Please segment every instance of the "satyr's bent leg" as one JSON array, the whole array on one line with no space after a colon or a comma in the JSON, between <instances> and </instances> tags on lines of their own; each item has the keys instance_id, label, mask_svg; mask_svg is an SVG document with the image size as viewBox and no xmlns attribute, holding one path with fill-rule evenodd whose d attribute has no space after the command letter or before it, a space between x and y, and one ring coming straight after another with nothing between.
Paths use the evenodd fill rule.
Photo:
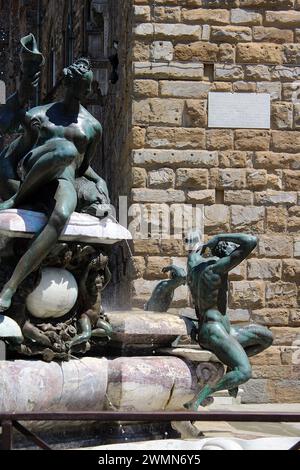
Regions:
<instances>
[{"instance_id":1,"label":"satyr's bent leg","mask_svg":"<svg viewBox=\"0 0 300 470\"><path fill-rule=\"evenodd\" d=\"M0 210L10 209L21 204L31 195L45 184L60 177L65 169L73 163L77 152L75 146L70 142L65 141L63 145L43 154L40 149L33 150L27 157L29 162L25 164L30 168L24 180L16 194L8 200L0 204Z\"/></svg>"},{"instance_id":2,"label":"satyr's bent leg","mask_svg":"<svg viewBox=\"0 0 300 470\"><path fill-rule=\"evenodd\" d=\"M233 337L239 342L244 349L248 357L256 355L263 351L272 345L274 337L272 333L269 329L264 326L255 324L251 324L241 327L232 327L230 332Z\"/></svg>"},{"instance_id":3,"label":"satyr's bent leg","mask_svg":"<svg viewBox=\"0 0 300 470\"><path fill-rule=\"evenodd\" d=\"M58 180L58 187L55 194L55 198L56 204L47 224L40 234L37 236L28 250L20 260L11 278L3 288L0 297L0 311L5 311L10 307L12 298L18 287L23 280L40 265L41 261L45 258L56 244L69 218L76 208L77 202L77 195L72 183L66 180Z\"/></svg>"},{"instance_id":4,"label":"satyr's bent leg","mask_svg":"<svg viewBox=\"0 0 300 470\"><path fill-rule=\"evenodd\" d=\"M243 348L234 337L230 335L220 323L216 322L208 322L202 326L199 337L200 344L212 351L217 356L219 360L230 368L230 370L216 385L206 385L192 401L185 405L188 409L198 410L198 408L205 399L212 394L218 391L234 389L251 378L251 367L247 356Z\"/></svg>"}]
</instances>

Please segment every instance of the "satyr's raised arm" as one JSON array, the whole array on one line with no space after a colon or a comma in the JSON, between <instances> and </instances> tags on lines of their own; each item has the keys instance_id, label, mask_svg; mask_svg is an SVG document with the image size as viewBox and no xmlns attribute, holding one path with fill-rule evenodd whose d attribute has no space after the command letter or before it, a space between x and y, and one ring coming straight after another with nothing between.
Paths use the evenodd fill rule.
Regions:
<instances>
[{"instance_id":1,"label":"satyr's raised arm","mask_svg":"<svg viewBox=\"0 0 300 470\"><path fill-rule=\"evenodd\" d=\"M213 265L212 269L215 273L222 274L227 273L241 263L245 259L246 259L255 248L257 244L257 237L252 235L244 234L238 234L224 234L218 235L209 241L205 246L210 248L213 252L219 243L224 242L229 242L238 245L231 253L226 256L220 258L215 265Z\"/></svg>"}]
</instances>

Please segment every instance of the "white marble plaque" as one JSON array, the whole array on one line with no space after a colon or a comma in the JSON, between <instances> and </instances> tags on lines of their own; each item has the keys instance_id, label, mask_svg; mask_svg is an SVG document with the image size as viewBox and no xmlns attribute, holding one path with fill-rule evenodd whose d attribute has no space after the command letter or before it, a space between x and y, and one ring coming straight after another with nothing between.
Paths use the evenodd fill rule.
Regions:
<instances>
[{"instance_id":1,"label":"white marble plaque","mask_svg":"<svg viewBox=\"0 0 300 470\"><path fill-rule=\"evenodd\" d=\"M263 93L231 93L211 92L209 94L208 113L208 128L243 128L266 129L270 129L270 110L271 108L270 95Z\"/></svg>"}]
</instances>

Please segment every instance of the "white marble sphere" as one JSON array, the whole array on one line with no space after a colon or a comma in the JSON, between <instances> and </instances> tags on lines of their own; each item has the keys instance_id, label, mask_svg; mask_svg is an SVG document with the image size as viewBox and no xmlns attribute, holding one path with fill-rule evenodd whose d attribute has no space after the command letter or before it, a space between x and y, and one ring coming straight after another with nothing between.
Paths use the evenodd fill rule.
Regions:
<instances>
[{"instance_id":1,"label":"white marble sphere","mask_svg":"<svg viewBox=\"0 0 300 470\"><path fill-rule=\"evenodd\" d=\"M28 310L34 317L41 318L60 318L69 312L74 306L77 300L78 294L78 288L77 283L73 275L67 270L60 268L43 268L41 272L41 277L40 282L33 292L26 298L26 306Z\"/></svg>"}]
</instances>

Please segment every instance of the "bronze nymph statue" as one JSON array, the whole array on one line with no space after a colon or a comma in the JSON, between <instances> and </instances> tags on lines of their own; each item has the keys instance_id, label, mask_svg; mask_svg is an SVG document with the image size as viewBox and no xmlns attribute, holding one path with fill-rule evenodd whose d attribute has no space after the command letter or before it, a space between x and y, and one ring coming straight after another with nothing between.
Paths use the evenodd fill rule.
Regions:
<instances>
[{"instance_id":1,"label":"bronze nymph statue","mask_svg":"<svg viewBox=\"0 0 300 470\"><path fill-rule=\"evenodd\" d=\"M1 290L0 297L0 311L5 311L10 307L12 298L22 281L39 266L55 246L69 218L79 204L75 185L78 178L83 177L87 180L93 182L100 199L104 204L110 204L105 182L90 166L102 132L101 125L81 104L91 91L93 76L89 61L83 58L79 59L72 65L64 69L65 96L62 101L40 106L25 112L23 105L32 89L37 85L43 58L36 45L35 38L31 35L21 40L22 48L21 52L23 77L17 97L7 104L0 116L0 128L6 131L18 122L23 128L23 134L3 151L0 157L0 195L5 201L0 204L0 210L29 207L36 210L40 206L48 217L48 223L35 238L27 251L19 261L11 277ZM11 115L7 113L8 109L12 110Z\"/></svg>"}]
</instances>

